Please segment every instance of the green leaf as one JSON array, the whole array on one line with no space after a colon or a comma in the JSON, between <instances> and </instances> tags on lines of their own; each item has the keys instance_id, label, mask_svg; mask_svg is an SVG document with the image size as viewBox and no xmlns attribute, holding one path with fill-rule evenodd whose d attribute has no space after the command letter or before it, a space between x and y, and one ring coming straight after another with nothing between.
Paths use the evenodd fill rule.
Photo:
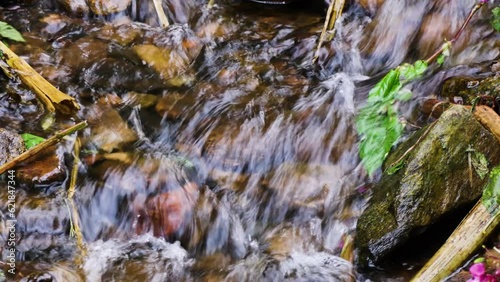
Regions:
<instances>
[{"instance_id":1,"label":"green leaf","mask_svg":"<svg viewBox=\"0 0 500 282\"><path fill-rule=\"evenodd\" d=\"M489 181L486 187L483 192L482 202L491 214L495 214L499 211L500 199L500 166L495 166L490 173Z\"/></svg>"},{"instance_id":2,"label":"green leaf","mask_svg":"<svg viewBox=\"0 0 500 282\"><path fill-rule=\"evenodd\" d=\"M483 257L478 257L480 258L476 258L473 262L474 263L481 263L485 262L485 258Z\"/></svg>"},{"instance_id":3,"label":"green leaf","mask_svg":"<svg viewBox=\"0 0 500 282\"><path fill-rule=\"evenodd\" d=\"M425 61L421 60L417 60L414 65L417 76L419 76L423 74L426 70L428 66L428 65Z\"/></svg>"},{"instance_id":4,"label":"green leaf","mask_svg":"<svg viewBox=\"0 0 500 282\"><path fill-rule=\"evenodd\" d=\"M407 101L411 99L412 95L412 94L411 90L404 88L406 89L402 89L399 91L398 92L396 96L396 99L400 101Z\"/></svg>"},{"instance_id":5,"label":"green leaf","mask_svg":"<svg viewBox=\"0 0 500 282\"><path fill-rule=\"evenodd\" d=\"M437 63L440 65L444 64L445 59L445 55L443 53L441 54L437 57Z\"/></svg>"},{"instance_id":6,"label":"green leaf","mask_svg":"<svg viewBox=\"0 0 500 282\"><path fill-rule=\"evenodd\" d=\"M491 20L491 23L493 27L496 31L500 31L500 7L497 7L492 10L492 12L493 16Z\"/></svg>"},{"instance_id":7,"label":"green leaf","mask_svg":"<svg viewBox=\"0 0 500 282\"><path fill-rule=\"evenodd\" d=\"M361 110L356 118L356 128L361 138L359 148L359 154L362 162L369 175L373 175L374 172L381 167L387 155L391 148L401 135L403 127L399 122L397 112L394 108L397 94L401 88L400 75L400 70L391 70L380 82L379 81L369 93L368 101Z\"/></svg>"},{"instance_id":8,"label":"green leaf","mask_svg":"<svg viewBox=\"0 0 500 282\"><path fill-rule=\"evenodd\" d=\"M473 166L476 172L482 180L487 175L489 171L488 166L488 161L485 156L485 155L479 152L475 152L471 159L472 166Z\"/></svg>"},{"instance_id":9,"label":"green leaf","mask_svg":"<svg viewBox=\"0 0 500 282\"><path fill-rule=\"evenodd\" d=\"M27 133L21 134L21 135L25 143L26 148L29 149L30 149L35 146L44 141L45 139L41 137Z\"/></svg>"},{"instance_id":10,"label":"green leaf","mask_svg":"<svg viewBox=\"0 0 500 282\"><path fill-rule=\"evenodd\" d=\"M382 80L378 82L375 86L369 93L368 99L367 103L375 103L379 101L384 102L382 101L388 102L394 99L394 95L401 86L399 79L400 79L400 72L397 70L391 70Z\"/></svg>"},{"instance_id":11,"label":"green leaf","mask_svg":"<svg viewBox=\"0 0 500 282\"><path fill-rule=\"evenodd\" d=\"M0 21L0 36L11 40L21 42L25 42L24 38L22 36L15 28L8 24L4 22Z\"/></svg>"},{"instance_id":12,"label":"green leaf","mask_svg":"<svg viewBox=\"0 0 500 282\"><path fill-rule=\"evenodd\" d=\"M403 76L405 81L409 81L413 80L417 78L422 74L424 73L428 66L426 62L422 60L418 60L420 61L416 61L413 65L406 63L400 66L401 75Z\"/></svg>"},{"instance_id":13,"label":"green leaf","mask_svg":"<svg viewBox=\"0 0 500 282\"><path fill-rule=\"evenodd\" d=\"M403 83L416 79L425 72L428 64L424 61L420 60L413 64L404 64L392 70L377 83L370 91L368 97L367 102L356 118L356 127L360 137L359 154L362 162L369 175L373 175L376 170L381 167L388 153L392 147L399 139L403 131L403 127L399 120L397 112L394 104L398 101L406 101L412 98L412 92L406 89L401 90Z\"/></svg>"}]
</instances>

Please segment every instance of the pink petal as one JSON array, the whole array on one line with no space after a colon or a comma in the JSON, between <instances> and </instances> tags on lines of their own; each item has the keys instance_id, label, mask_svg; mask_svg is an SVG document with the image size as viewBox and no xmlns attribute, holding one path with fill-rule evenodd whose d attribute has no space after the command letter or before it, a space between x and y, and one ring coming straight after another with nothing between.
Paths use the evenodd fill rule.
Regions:
<instances>
[{"instance_id":1,"label":"pink petal","mask_svg":"<svg viewBox=\"0 0 500 282\"><path fill-rule=\"evenodd\" d=\"M469 269L470 274L474 277L478 277L480 278L484 276L486 272L485 266L484 263L475 263L477 264L473 264Z\"/></svg>"}]
</instances>

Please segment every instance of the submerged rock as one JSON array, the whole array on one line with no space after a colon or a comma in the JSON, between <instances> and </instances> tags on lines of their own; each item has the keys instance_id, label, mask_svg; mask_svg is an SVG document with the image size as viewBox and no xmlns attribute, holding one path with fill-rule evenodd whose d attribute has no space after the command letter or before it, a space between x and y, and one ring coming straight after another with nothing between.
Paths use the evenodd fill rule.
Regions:
<instances>
[{"instance_id":1,"label":"submerged rock","mask_svg":"<svg viewBox=\"0 0 500 282\"><path fill-rule=\"evenodd\" d=\"M16 189L16 196L16 252L18 256L23 258L23 262L18 261L20 267L25 263L42 259L47 261L62 260L60 259L70 258L74 251L74 241L68 236L70 223L68 208L62 194L57 194L49 195L44 193L34 194L23 189ZM8 238L9 231L7 222L3 220L0 224L0 235L4 238ZM6 184L0 185L0 197L7 200L8 192ZM9 207L7 201L0 201L0 210L5 213ZM0 256L4 261L8 254L7 244L0 251Z\"/></svg>"},{"instance_id":2,"label":"submerged rock","mask_svg":"<svg viewBox=\"0 0 500 282\"><path fill-rule=\"evenodd\" d=\"M478 165L469 167L469 157L474 165L476 159L484 155L489 164L489 169L500 162L500 149L495 138L475 120L467 108L456 105L446 111L432 127L423 129L397 148L387 160L386 164L392 164L398 161L412 145L416 145L403 159L400 169L392 174L385 172L381 180L373 189L373 196L368 207L359 219L357 227L357 245L360 251L360 262L366 264L370 258L375 262L380 262L396 248L407 242L411 237L419 234L446 214L475 201L480 197L486 180L485 171ZM469 173L473 173L471 179Z\"/></svg>"},{"instance_id":3,"label":"submerged rock","mask_svg":"<svg viewBox=\"0 0 500 282\"><path fill-rule=\"evenodd\" d=\"M133 50L142 61L144 63L156 71L161 77L167 85L174 86L181 86L191 81L192 77L187 72L189 66L201 52L203 46L201 40L195 36L193 32L181 26L170 26L166 37L161 35L157 38L153 38L151 44L146 44L136 45L132 47Z\"/></svg>"},{"instance_id":4,"label":"submerged rock","mask_svg":"<svg viewBox=\"0 0 500 282\"><path fill-rule=\"evenodd\" d=\"M119 113L109 105L99 103L88 109L88 120L91 127L91 135L84 142L84 143L88 142L92 144L100 150L106 152L123 149L125 146L137 141L138 137L136 133L128 126L127 122L123 120Z\"/></svg>"},{"instance_id":5,"label":"submerged rock","mask_svg":"<svg viewBox=\"0 0 500 282\"><path fill-rule=\"evenodd\" d=\"M20 181L30 186L35 184L48 185L52 184L55 182L62 182L66 176L66 171L62 156L58 155L56 151L56 146L49 148L33 157L33 159L25 162L23 166L16 169L16 175Z\"/></svg>"},{"instance_id":6,"label":"submerged rock","mask_svg":"<svg viewBox=\"0 0 500 282\"><path fill-rule=\"evenodd\" d=\"M24 141L20 135L2 128L0 128L0 165L2 165L8 161L14 158L22 153L26 150L25 146Z\"/></svg>"}]
</instances>

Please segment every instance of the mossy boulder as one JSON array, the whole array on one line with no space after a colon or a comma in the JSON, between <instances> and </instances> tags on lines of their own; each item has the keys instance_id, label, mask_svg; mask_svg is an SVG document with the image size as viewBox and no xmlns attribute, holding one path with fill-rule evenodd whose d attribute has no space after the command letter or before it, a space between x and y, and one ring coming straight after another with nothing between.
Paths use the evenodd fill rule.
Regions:
<instances>
[{"instance_id":1,"label":"mossy boulder","mask_svg":"<svg viewBox=\"0 0 500 282\"><path fill-rule=\"evenodd\" d=\"M489 105L493 105L493 99L500 99L500 78L499 74L494 76L486 77L474 77L462 76L452 77L446 80L443 84L441 94L442 97L447 98L452 102L459 102L470 105L478 97L482 98L482 100L478 100L479 103Z\"/></svg>"},{"instance_id":2,"label":"mossy boulder","mask_svg":"<svg viewBox=\"0 0 500 282\"><path fill-rule=\"evenodd\" d=\"M500 148L494 136L477 122L468 108L456 105L445 112L434 124L422 129L397 148L387 160L385 164L393 164L402 158L401 168L393 173L384 172L380 182L373 189L373 195L369 205L359 219L357 226L357 246L359 250L359 263L366 264L370 258L375 263L380 262L396 248L409 241L411 237L419 234L446 214L475 201L480 197L487 179L478 166L469 165L469 157L475 165L478 157L484 155L488 163L488 170L500 162ZM411 146L415 146L406 156L402 157Z\"/></svg>"}]
</instances>

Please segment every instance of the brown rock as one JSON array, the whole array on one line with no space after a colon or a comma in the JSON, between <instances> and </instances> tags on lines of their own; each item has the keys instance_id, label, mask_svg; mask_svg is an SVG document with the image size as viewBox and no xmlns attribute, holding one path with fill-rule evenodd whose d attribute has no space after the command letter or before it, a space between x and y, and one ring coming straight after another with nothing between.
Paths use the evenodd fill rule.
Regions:
<instances>
[{"instance_id":1,"label":"brown rock","mask_svg":"<svg viewBox=\"0 0 500 282\"><path fill-rule=\"evenodd\" d=\"M89 9L85 0L57 0L58 3L66 10L72 13L79 15L87 14L89 11Z\"/></svg>"},{"instance_id":2,"label":"brown rock","mask_svg":"<svg viewBox=\"0 0 500 282\"><path fill-rule=\"evenodd\" d=\"M108 44L105 42L98 39L87 37L83 37L74 42L70 42L63 48L56 53L56 61L57 63L75 70L81 70L81 69L89 66L93 63L101 60L107 57L108 53Z\"/></svg>"},{"instance_id":3,"label":"brown rock","mask_svg":"<svg viewBox=\"0 0 500 282\"><path fill-rule=\"evenodd\" d=\"M165 48L161 48L147 43L146 45L137 45L132 48L143 61L143 62L151 67L160 74L160 75L169 85L176 86L181 86L189 81L189 77L183 75L185 72L190 62L189 58L180 54L180 53Z\"/></svg>"},{"instance_id":4,"label":"brown rock","mask_svg":"<svg viewBox=\"0 0 500 282\"><path fill-rule=\"evenodd\" d=\"M179 118L186 108L190 105L189 101L185 101L185 99L189 99L189 97L184 96L178 93L169 93L164 96L160 99L156 105L155 109L160 115L165 117L170 120L175 120Z\"/></svg>"},{"instance_id":5,"label":"brown rock","mask_svg":"<svg viewBox=\"0 0 500 282\"><path fill-rule=\"evenodd\" d=\"M140 29L130 24L123 24L118 26L109 24L105 24L99 31L97 37L104 40L108 40L116 43L122 46L127 46L134 42L140 35Z\"/></svg>"},{"instance_id":6,"label":"brown rock","mask_svg":"<svg viewBox=\"0 0 500 282\"><path fill-rule=\"evenodd\" d=\"M39 20L42 22L47 24L43 31L49 34L54 34L58 32L70 23L72 21L69 18L61 15L55 14L50 14Z\"/></svg>"},{"instance_id":7,"label":"brown rock","mask_svg":"<svg viewBox=\"0 0 500 282\"><path fill-rule=\"evenodd\" d=\"M166 192L152 197L146 200L145 207L139 210L139 222L137 226L137 232L141 233L153 230L154 236L168 237L172 235L181 228L182 225L186 225L188 220L194 209L197 202L199 193L198 191L199 187L195 182L188 182L181 188Z\"/></svg>"},{"instance_id":8,"label":"brown rock","mask_svg":"<svg viewBox=\"0 0 500 282\"><path fill-rule=\"evenodd\" d=\"M122 118L117 111L110 106L105 104L97 104L89 109L88 117L88 121L91 128L91 136L84 142L91 142L101 150L105 152L111 152L116 149L120 150L126 145L134 142L138 139L137 135Z\"/></svg>"},{"instance_id":9,"label":"brown rock","mask_svg":"<svg viewBox=\"0 0 500 282\"><path fill-rule=\"evenodd\" d=\"M29 185L38 184L49 184L55 182L63 181L65 179L66 173L62 158L56 152L57 146L52 147L24 162L23 166L16 170L16 174L19 181Z\"/></svg>"},{"instance_id":10,"label":"brown rock","mask_svg":"<svg viewBox=\"0 0 500 282\"><path fill-rule=\"evenodd\" d=\"M359 5L373 14L382 6L385 0L358 0Z\"/></svg>"},{"instance_id":11,"label":"brown rock","mask_svg":"<svg viewBox=\"0 0 500 282\"><path fill-rule=\"evenodd\" d=\"M149 108L153 106L158 102L159 98L157 95L141 93L133 92L129 92L123 96L123 102L125 105L132 106L138 106L138 105L143 109Z\"/></svg>"},{"instance_id":12,"label":"brown rock","mask_svg":"<svg viewBox=\"0 0 500 282\"><path fill-rule=\"evenodd\" d=\"M89 0L88 3L92 12L96 14L97 15L108 15L113 13L117 13L123 11L131 4L132 0Z\"/></svg>"}]
</instances>

